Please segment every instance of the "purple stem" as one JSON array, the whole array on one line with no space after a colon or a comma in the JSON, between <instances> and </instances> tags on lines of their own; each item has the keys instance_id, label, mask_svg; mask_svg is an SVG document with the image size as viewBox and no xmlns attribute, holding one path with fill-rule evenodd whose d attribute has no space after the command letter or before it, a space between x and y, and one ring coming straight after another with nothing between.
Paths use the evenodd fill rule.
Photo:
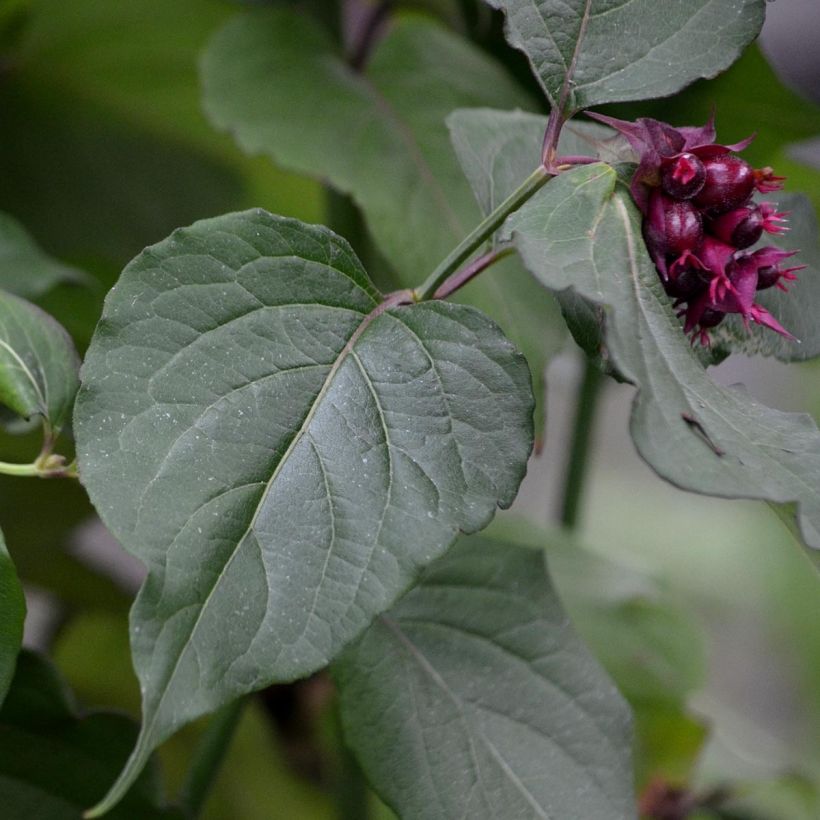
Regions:
<instances>
[{"instance_id":1,"label":"purple stem","mask_svg":"<svg viewBox=\"0 0 820 820\"><path fill-rule=\"evenodd\" d=\"M584 155L567 155L565 156L560 156L555 158L555 162L556 166L567 165L582 165L595 163L600 161L598 158Z\"/></svg>"},{"instance_id":2,"label":"purple stem","mask_svg":"<svg viewBox=\"0 0 820 820\"><path fill-rule=\"evenodd\" d=\"M355 72L361 72L365 68L374 46L392 9L393 4L392 0L383 0L371 10L362 24L355 44L349 59L349 65Z\"/></svg>"},{"instance_id":3,"label":"purple stem","mask_svg":"<svg viewBox=\"0 0 820 820\"><path fill-rule=\"evenodd\" d=\"M461 269L457 271L442 283L432 296L433 299L445 299L465 285L475 277L500 259L512 253L513 249L508 247L491 251L477 258Z\"/></svg>"}]
</instances>

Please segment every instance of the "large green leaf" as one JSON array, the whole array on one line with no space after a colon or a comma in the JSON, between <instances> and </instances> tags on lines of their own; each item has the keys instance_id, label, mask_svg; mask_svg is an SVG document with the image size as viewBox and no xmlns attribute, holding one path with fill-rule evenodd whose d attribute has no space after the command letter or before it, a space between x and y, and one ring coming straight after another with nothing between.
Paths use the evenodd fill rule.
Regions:
<instances>
[{"instance_id":1,"label":"large green leaf","mask_svg":"<svg viewBox=\"0 0 820 820\"><path fill-rule=\"evenodd\" d=\"M26 298L33 298L41 295L58 283L65 281L78 283L89 281L88 277L78 269L64 264L43 252L19 222L8 215L0 213L0 289L7 291Z\"/></svg>"},{"instance_id":2,"label":"large green leaf","mask_svg":"<svg viewBox=\"0 0 820 820\"><path fill-rule=\"evenodd\" d=\"M601 163L578 168L554 179L508 221L507 228L529 269L548 287L560 290L571 286L584 297L607 307L607 345L618 371L639 388L631 421L631 433L641 455L662 477L685 489L715 496L765 499L779 503L798 502L802 534L809 544L820 548L820 433L808 415L789 414L766 408L740 390L718 386L711 380L681 328L641 239L641 218L625 187L619 184L614 169Z\"/></svg>"},{"instance_id":3,"label":"large green leaf","mask_svg":"<svg viewBox=\"0 0 820 820\"><path fill-rule=\"evenodd\" d=\"M374 53L364 74L350 68L327 33L314 22L289 10L276 9L238 15L217 34L203 55L202 68L205 110L216 127L231 131L245 151L265 154L285 168L326 179L336 188L351 195L361 208L377 244L408 286L414 286L479 222L480 214L460 171L448 139L445 118L454 108L483 105L508 106L533 104L498 66L468 43L448 33L435 22L418 17L400 17Z\"/></svg>"},{"instance_id":4,"label":"large green leaf","mask_svg":"<svg viewBox=\"0 0 820 820\"><path fill-rule=\"evenodd\" d=\"M380 617L358 642L346 651L336 666L346 735L374 786L401 817L443 820L454 818L560 818L564 820L615 820L635 817L629 712L617 691L575 635L549 583L540 551L478 538L466 539L429 569L422 582L388 613Z\"/></svg>"},{"instance_id":5,"label":"large green leaf","mask_svg":"<svg viewBox=\"0 0 820 820\"><path fill-rule=\"evenodd\" d=\"M0 803L4 817L44 820L79 820L83 810L100 795L125 758L137 732L133 722L120 715L109 713L93 713L84 717L79 716L70 693L54 669L44 659L24 651L20 656L12 686L0 713ZM149 772L129 793L120 807L110 815L111 820L154 820L179 818L178 813L160 809L155 773Z\"/></svg>"},{"instance_id":6,"label":"large green leaf","mask_svg":"<svg viewBox=\"0 0 820 820\"><path fill-rule=\"evenodd\" d=\"M46 313L30 303L11 294L0 291L0 402L24 418L41 415L52 432L57 433L68 420L78 385L79 359L70 338L63 328Z\"/></svg>"},{"instance_id":7,"label":"large green leaf","mask_svg":"<svg viewBox=\"0 0 820 820\"><path fill-rule=\"evenodd\" d=\"M607 102L645 99L672 94L698 78L712 77L729 66L759 33L764 17L764 0L690 0L660 4L655 0L487 0L505 12L507 20L506 33L508 41L527 56L552 106L570 113Z\"/></svg>"},{"instance_id":8,"label":"large green leaf","mask_svg":"<svg viewBox=\"0 0 820 820\"><path fill-rule=\"evenodd\" d=\"M487 525L497 505L510 505L524 472L532 441L530 377L524 360L491 322L473 308L437 302L387 309L345 241L328 230L257 211L205 220L144 251L125 271L110 296L85 362L75 421L81 477L104 521L126 547L145 561L151 571L132 612L132 648L144 695L144 734L116 795L140 767L148 752L183 723L267 682L295 679L322 667L414 581L422 567L446 550L459 531L473 532Z\"/></svg>"},{"instance_id":9,"label":"large green leaf","mask_svg":"<svg viewBox=\"0 0 820 820\"><path fill-rule=\"evenodd\" d=\"M418 17L398 17L362 73L353 72L328 34L313 21L282 8L239 15L217 34L203 56L204 107L216 127L231 131L245 151L266 154L282 167L321 178L350 195L361 208L376 243L406 287L415 287L479 221L481 216L450 144L444 118L455 108L482 105L531 107L533 103L496 63L467 42L447 32L433 21ZM508 261L502 269L489 270L457 297L489 313L526 355L537 382L536 394L541 396L540 379L548 359L561 343L563 330L550 296L534 286L521 267ZM532 169L539 163L540 153L531 156Z\"/></svg>"},{"instance_id":10,"label":"large green leaf","mask_svg":"<svg viewBox=\"0 0 820 820\"><path fill-rule=\"evenodd\" d=\"M26 611L24 595L14 565L9 555L0 531L0 704L2 704L12 679L23 636L23 627Z\"/></svg>"}]
</instances>

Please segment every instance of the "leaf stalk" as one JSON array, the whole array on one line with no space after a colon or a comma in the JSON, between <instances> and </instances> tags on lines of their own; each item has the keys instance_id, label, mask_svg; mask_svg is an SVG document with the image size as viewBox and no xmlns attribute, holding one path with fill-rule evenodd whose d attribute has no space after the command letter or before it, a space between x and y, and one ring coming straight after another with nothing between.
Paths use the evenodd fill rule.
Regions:
<instances>
[{"instance_id":1,"label":"leaf stalk","mask_svg":"<svg viewBox=\"0 0 820 820\"><path fill-rule=\"evenodd\" d=\"M517 210L535 194L553 175L541 164L526 178L522 184L488 215L459 243L414 292L414 301L418 302L436 298L435 294L442 285L503 223L509 215Z\"/></svg>"}]
</instances>

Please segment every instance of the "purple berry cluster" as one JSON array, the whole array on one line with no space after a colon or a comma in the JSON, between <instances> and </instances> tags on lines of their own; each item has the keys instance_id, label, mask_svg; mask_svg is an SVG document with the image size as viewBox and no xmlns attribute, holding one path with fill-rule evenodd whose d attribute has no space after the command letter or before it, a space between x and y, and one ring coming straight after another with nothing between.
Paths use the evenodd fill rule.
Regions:
<instances>
[{"instance_id":1,"label":"purple berry cluster","mask_svg":"<svg viewBox=\"0 0 820 820\"><path fill-rule=\"evenodd\" d=\"M631 194L643 214L643 236L665 289L680 310L678 315L684 317L684 330L705 345L710 343L709 332L729 314L739 314L746 326L750 320L793 338L764 307L754 302L757 291L773 287L786 291L786 285L803 266L783 267L782 263L797 251L784 251L772 246L751 250L764 233L783 234L786 214L769 202L754 202L754 192L766 193L780 189L784 178L775 176L771 168L756 170L736 154L750 144L752 137L733 145L716 144L713 118L704 127L676 127L647 117L633 123L591 113L594 118L616 129L625 136L640 160L631 184Z\"/></svg>"}]
</instances>

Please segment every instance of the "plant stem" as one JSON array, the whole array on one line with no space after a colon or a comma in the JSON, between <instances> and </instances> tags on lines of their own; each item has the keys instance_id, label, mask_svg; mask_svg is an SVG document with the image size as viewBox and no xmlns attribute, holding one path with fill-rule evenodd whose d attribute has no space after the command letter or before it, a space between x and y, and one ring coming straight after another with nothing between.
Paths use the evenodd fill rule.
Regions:
<instances>
[{"instance_id":1,"label":"plant stem","mask_svg":"<svg viewBox=\"0 0 820 820\"><path fill-rule=\"evenodd\" d=\"M445 299L464 286L476 276L501 259L513 253L514 249L509 246L491 251L477 258L445 280L433 295L432 299Z\"/></svg>"},{"instance_id":2,"label":"plant stem","mask_svg":"<svg viewBox=\"0 0 820 820\"><path fill-rule=\"evenodd\" d=\"M603 376L596 364L586 358L584 373L577 394L575 420L564 485L564 492L561 511L561 524L571 530L577 526L582 499L583 488L588 466L588 456L596 408Z\"/></svg>"},{"instance_id":3,"label":"plant stem","mask_svg":"<svg viewBox=\"0 0 820 820\"><path fill-rule=\"evenodd\" d=\"M36 477L40 475L40 468L36 462L28 464L19 464L0 462L0 474L15 476Z\"/></svg>"},{"instance_id":4,"label":"plant stem","mask_svg":"<svg viewBox=\"0 0 820 820\"><path fill-rule=\"evenodd\" d=\"M392 0L380 0L369 12L361 28L349 59L349 64L354 71L360 72L364 70L380 31L392 9L393 4Z\"/></svg>"},{"instance_id":5,"label":"plant stem","mask_svg":"<svg viewBox=\"0 0 820 820\"><path fill-rule=\"evenodd\" d=\"M338 754L338 769L335 780L336 814L337 820L368 820L370 812L369 799L369 787L356 758L345 742L341 717L340 706L337 700L333 707L333 726Z\"/></svg>"},{"instance_id":6,"label":"plant stem","mask_svg":"<svg viewBox=\"0 0 820 820\"><path fill-rule=\"evenodd\" d=\"M415 301L421 301L431 299L439 288L503 223L506 218L534 195L552 176L544 166L539 166L515 191L477 225L475 229L441 262L433 272L415 291Z\"/></svg>"},{"instance_id":7,"label":"plant stem","mask_svg":"<svg viewBox=\"0 0 820 820\"><path fill-rule=\"evenodd\" d=\"M193 759L180 792L179 802L187 818L194 818L198 816L216 779L218 771L226 755L232 738L241 716L247 698L241 697L218 710L211 719L194 753Z\"/></svg>"}]
</instances>

